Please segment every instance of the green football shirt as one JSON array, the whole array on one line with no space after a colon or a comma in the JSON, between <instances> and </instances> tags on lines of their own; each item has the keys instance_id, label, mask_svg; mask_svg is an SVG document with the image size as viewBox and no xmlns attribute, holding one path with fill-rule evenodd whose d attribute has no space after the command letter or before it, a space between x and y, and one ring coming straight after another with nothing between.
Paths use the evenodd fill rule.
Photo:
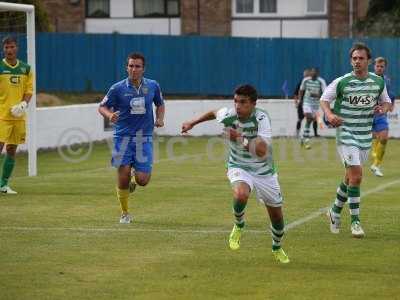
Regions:
<instances>
[{"instance_id":1,"label":"green football shirt","mask_svg":"<svg viewBox=\"0 0 400 300\"><path fill-rule=\"evenodd\" d=\"M221 108L217 113L217 121L225 126L225 128L232 128L242 133L242 135L250 140L255 138L260 137L266 141L268 145L268 154L264 157L257 157L244 148L241 143L234 141L229 141L229 155L227 163L228 168L239 168L255 175L272 175L276 173L272 155L272 144L271 142L272 136L270 119L266 111L258 108L255 108L247 120L240 120L234 108L230 109L226 108Z\"/></svg>"}]
</instances>

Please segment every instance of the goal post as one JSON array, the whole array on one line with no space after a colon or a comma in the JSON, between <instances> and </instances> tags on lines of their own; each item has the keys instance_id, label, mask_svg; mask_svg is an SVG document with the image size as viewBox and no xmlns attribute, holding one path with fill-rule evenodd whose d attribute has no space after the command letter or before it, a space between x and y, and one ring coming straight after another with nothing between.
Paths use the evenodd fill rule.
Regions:
<instances>
[{"instance_id":1,"label":"goal post","mask_svg":"<svg viewBox=\"0 0 400 300\"><path fill-rule=\"evenodd\" d=\"M36 71L35 38L35 10L33 5L21 4L4 2L0 2L0 11L15 11L24 12L26 15L26 25L27 47L27 62L31 67L33 78L33 94L29 106L27 121L27 138L28 160L28 176L37 176L37 153L36 134L37 130L36 107Z\"/></svg>"}]
</instances>

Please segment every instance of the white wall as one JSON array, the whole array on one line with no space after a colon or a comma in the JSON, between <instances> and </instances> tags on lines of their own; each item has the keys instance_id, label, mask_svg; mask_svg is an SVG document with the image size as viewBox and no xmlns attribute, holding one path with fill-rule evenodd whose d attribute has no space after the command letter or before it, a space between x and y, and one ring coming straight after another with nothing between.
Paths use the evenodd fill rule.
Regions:
<instances>
[{"instance_id":1,"label":"white wall","mask_svg":"<svg viewBox=\"0 0 400 300\"><path fill-rule=\"evenodd\" d=\"M77 105L57 107L39 108L37 112L37 142L38 148L55 148L59 146L98 141L110 138L112 135L112 131L104 131L104 121L97 111L98 104L87 104L85 105ZM165 127L156 129L156 134L174 136L180 134L181 125L184 121L189 120L202 113L222 107L233 107L233 100L177 100L175 101L167 101L166 106ZM297 113L292 100L259 100L257 105L267 111L271 117L272 125L272 132L274 136L295 136L295 127L297 119ZM215 120L197 125L190 134L195 136L208 135L220 135L222 128ZM389 115L390 123L390 136L400 138L400 101L397 101L395 111ZM324 136L335 136L335 129L320 129L320 134ZM25 150L27 145L22 145L19 150Z\"/></svg>"},{"instance_id":2,"label":"white wall","mask_svg":"<svg viewBox=\"0 0 400 300\"><path fill-rule=\"evenodd\" d=\"M232 36L241 37L267 37L274 38L272 37L295 38L327 38L329 33L328 30L328 20L308 20L304 19L300 20L275 20L261 19L253 20L245 19L247 20L234 19L232 22Z\"/></svg>"},{"instance_id":3,"label":"white wall","mask_svg":"<svg viewBox=\"0 0 400 300\"><path fill-rule=\"evenodd\" d=\"M284 20L282 28L282 37L287 37L287 38L291 37L296 38L327 38L329 33L328 30L328 20L304 20L300 21L288 20Z\"/></svg>"},{"instance_id":4,"label":"white wall","mask_svg":"<svg viewBox=\"0 0 400 300\"><path fill-rule=\"evenodd\" d=\"M232 20L231 29L231 35L235 37L264 37L277 38L281 37L281 22L278 20L240 20L234 19L236 20Z\"/></svg>"},{"instance_id":5,"label":"white wall","mask_svg":"<svg viewBox=\"0 0 400 300\"><path fill-rule=\"evenodd\" d=\"M85 21L85 33L110 33L117 32L123 34L149 34L172 35L180 35L181 31L181 23L180 18L129 18L98 18L87 18Z\"/></svg>"}]
</instances>

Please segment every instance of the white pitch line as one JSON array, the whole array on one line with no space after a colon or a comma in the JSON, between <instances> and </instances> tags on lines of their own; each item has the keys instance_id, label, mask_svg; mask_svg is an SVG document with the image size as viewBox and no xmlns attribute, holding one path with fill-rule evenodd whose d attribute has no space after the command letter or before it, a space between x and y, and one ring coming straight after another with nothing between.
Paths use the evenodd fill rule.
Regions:
<instances>
[{"instance_id":1,"label":"white pitch line","mask_svg":"<svg viewBox=\"0 0 400 300\"><path fill-rule=\"evenodd\" d=\"M308 215L293 222L285 226L286 230L286 231L297 227L313 219L318 217L326 212L327 212L330 207L330 206L322 208L321 208L316 211L313 212ZM381 191L393 185L400 183L400 180L394 180L396 181L389 182L385 184L383 184L375 188L368 190L364 193L361 194L361 197L365 197L371 194L373 194Z\"/></svg>"},{"instance_id":2,"label":"white pitch line","mask_svg":"<svg viewBox=\"0 0 400 300\"><path fill-rule=\"evenodd\" d=\"M195 229L191 230L167 229L124 228L120 228L114 227L115 228L87 227L28 227L6 226L0 226L0 231L65 231L98 232L148 232L171 233L181 234L185 233L194 234L192 233L201 234L225 234L230 233L230 230L213 229L205 230L201 230ZM287 231L300 226L318 217L327 211L330 207L325 207L311 213L306 216L286 225L285 229ZM400 180L395 180L369 190L362 194L363 197L379 192L393 185L400 183ZM268 230L246 230L246 232L257 234L265 234Z\"/></svg>"},{"instance_id":3,"label":"white pitch line","mask_svg":"<svg viewBox=\"0 0 400 300\"><path fill-rule=\"evenodd\" d=\"M24 227L8 226L0 227L0 230L5 231L66 231L99 232L148 232L171 233L185 233L214 234L226 234L232 232L229 230L212 229L206 230L200 230L196 229L192 230L166 229L161 229L129 228L116 228L77 227ZM261 233L265 234L267 232L263 230L246 230L246 232L255 233ZM125 224L120 226L126 226Z\"/></svg>"}]
</instances>

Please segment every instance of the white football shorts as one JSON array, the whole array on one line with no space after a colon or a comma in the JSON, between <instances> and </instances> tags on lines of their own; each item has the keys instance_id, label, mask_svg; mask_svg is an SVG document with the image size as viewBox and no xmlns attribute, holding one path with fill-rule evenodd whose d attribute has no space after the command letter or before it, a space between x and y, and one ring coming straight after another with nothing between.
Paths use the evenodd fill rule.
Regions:
<instances>
[{"instance_id":1,"label":"white football shorts","mask_svg":"<svg viewBox=\"0 0 400 300\"><path fill-rule=\"evenodd\" d=\"M303 103L303 111L304 115L306 113L313 114L315 116L316 114L319 110L319 105L315 105L307 103Z\"/></svg>"},{"instance_id":2,"label":"white football shorts","mask_svg":"<svg viewBox=\"0 0 400 300\"><path fill-rule=\"evenodd\" d=\"M246 183L250 187L251 191L255 189L257 199L262 203L268 206L273 207L281 207L283 203L283 198L282 196L277 174L271 175L254 175L242 169L238 168L229 168L227 174L228 179L232 185L236 182L242 181Z\"/></svg>"},{"instance_id":3,"label":"white football shorts","mask_svg":"<svg viewBox=\"0 0 400 300\"><path fill-rule=\"evenodd\" d=\"M362 166L364 162L368 160L369 150L362 150L354 146L342 145L337 145L337 151L341 159L343 164L346 166Z\"/></svg>"}]
</instances>

